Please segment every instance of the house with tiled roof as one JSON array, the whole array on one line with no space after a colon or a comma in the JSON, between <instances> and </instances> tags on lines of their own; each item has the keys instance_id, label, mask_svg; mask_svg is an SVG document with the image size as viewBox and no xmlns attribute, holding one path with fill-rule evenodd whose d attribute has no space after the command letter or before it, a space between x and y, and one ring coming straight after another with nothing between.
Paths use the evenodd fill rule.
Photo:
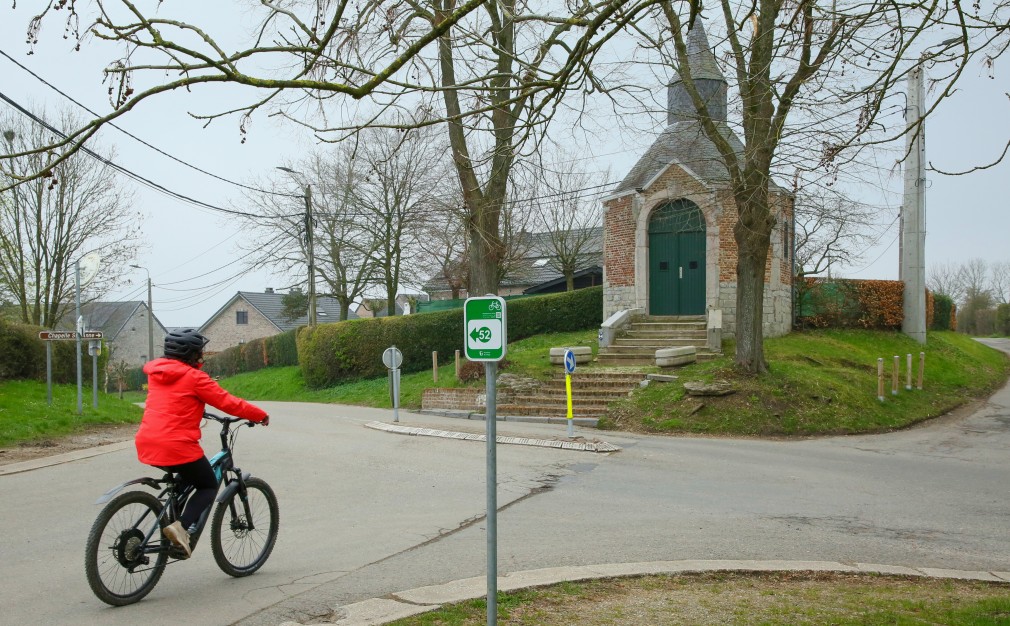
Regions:
<instances>
[{"instance_id":1,"label":"house with tiled roof","mask_svg":"<svg viewBox=\"0 0 1010 626\"><path fill-rule=\"evenodd\" d=\"M708 316L716 310L724 331L735 331L737 246L733 232L739 218L728 171L721 154L706 134L683 80L675 76L667 88L667 125L614 191L604 198L604 320L624 310L651 316ZM769 200L777 217L765 273L764 332L768 337L788 333L791 323L793 198L772 181ZM700 19L687 34L688 66L695 85L720 133L737 153L743 154L744 146L727 122L727 84L710 45Z\"/></svg>"},{"instance_id":2,"label":"house with tiled roof","mask_svg":"<svg viewBox=\"0 0 1010 626\"><path fill-rule=\"evenodd\" d=\"M307 314L291 319L284 314L284 293L275 292L272 288L267 288L263 293L239 291L200 327L199 332L211 340L206 349L208 354L219 352L255 339L272 336L307 324ZM317 323L321 324L340 321L340 306L338 301L331 297L321 296L316 298ZM354 311L349 311L348 319L357 319Z\"/></svg>"},{"instance_id":3,"label":"house with tiled roof","mask_svg":"<svg viewBox=\"0 0 1010 626\"><path fill-rule=\"evenodd\" d=\"M107 302L95 302L81 304L81 313L86 330L98 330L103 332L105 344L111 352L113 361L125 361L129 367L137 367L162 354L163 340L166 330L156 316L152 316L150 330L153 337L149 337L149 329L148 318L150 314L146 301ZM57 326L57 330L74 330L75 323L73 315L66 315ZM155 355L149 355L149 344L154 343Z\"/></svg>"},{"instance_id":4,"label":"house with tiled roof","mask_svg":"<svg viewBox=\"0 0 1010 626\"><path fill-rule=\"evenodd\" d=\"M557 254L557 235L549 232L536 233L522 233L520 248L525 252L512 262L508 272L500 284L498 295L505 296L524 294L552 293L567 290L567 285ZM578 252L576 256L575 289L602 285L603 237L602 227L569 231L563 237L567 237L569 242L578 241ZM433 300L450 299L452 295L448 281L443 277L433 277L424 283L422 290L431 296ZM459 297L464 298L468 296L465 287Z\"/></svg>"}]
</instances>

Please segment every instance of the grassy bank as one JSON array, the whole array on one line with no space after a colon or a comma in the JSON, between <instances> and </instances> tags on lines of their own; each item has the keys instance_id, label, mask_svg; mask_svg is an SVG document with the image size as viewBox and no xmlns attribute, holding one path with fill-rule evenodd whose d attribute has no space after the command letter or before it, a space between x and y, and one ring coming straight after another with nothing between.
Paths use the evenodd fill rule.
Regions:
<instances>
[{"instance_id":1,"label":"grassy bank","mask_svg":"<svg viewBox=\"0 0 1010 626\"><path fill-rule=\"evenodd\" d=\"M771 372L758 378L741 375L733 369L730 357L681 369L679 382L654 385L613 406L603 427L654 432L681 432L707 434L783 436L880 432L904 427L929 418L939 416L973 399L985 397L1005 382L1010 368L1007 356L966 336L948 332L930 333L925 348L902 334L867 331L820 331L796 333L766 341L765 348ZM721 397L697 397L686 394L682 381L727 381L734 387L736 393ZM905 355L912 352L916 376L919 351L926 353L923 391L905 391ZM877 357L885 358L886 385L884 402L877 400ZM899 394L891 396L891 372L894 354L901 356Z\"/></svg>"},{"instance_id":2,"label":"grassy bank","mask_svg":"<svg viewBox=\"0 0 1010 626\"><path fill-rule=\"evenodd\" d=\"M48 406L46 398L46 384L34 381L1 381L0 386L0 447L58 437L79 431L90 425L139 423L142 413L140 408L129 402L100 392L98 409L92 408L92 396L90 387L84 390L82 415L76 415L77 389L75 385L53 385L53 406Z\"/></svg>"},{"instance_id":3,"label":"grassy bank","mask_svg":"<svg viewBox=\"0 0 1010 626\"><path fill-rule=\"evenodd\" d=\"M559 584L547 587L498 594L498 624L518 626L622 626L691 624L700 625L744 625L791 626L799 624L830 624L840 626L942 624L949 626L974 626L1006 624L1010 609L1010 588L1004 583L801 572L758 574L733 574L723 573L614 579ZM486 623L486 602L481 598L392 622L390 626L473 626Z\"/></svg>"},{"instance_id":4,"label":"grassy bank","mask_svg":"<svg viewBox=\"0 0 1010 626\"><path fill-rule=\"evenodd\" d=\"M667 371L679 377L674 383L654 383L626 400L613 403L600 428L660 433L689 433L723 435L790 436L877 432L901 428L945 413L973 399L984 397L1004 383L1010 370L1010 361L1004 354L957 333L929 333L923 391L905 391L905 355L912 352L917 375L920 345L898 332L828 331L799 332L765 341L770 373L760 377L741 376L732 366L733 345L728 341L724 358ZM282 400L343 403L386 408L391 406L386 378L364 380L322 390L308 390L297 367L262 370L225 379L222 384L233 393L255 400ZM560 369L548 362L549 347L597 344L595 331L537 336L509 345L507 372L544 379ZM455 379L453 364L442 365L436 385L430 371L404 375L401 380L401 407L419 409L424 388L479 385L483 382L461 383ZM728 381L736 392L725 397L697 397L686 394L684 381ZM884 357L888 381L885 402L877 401L876 358ZM894 355L901 355L901 389L896 397L890 395L890 374ZM595 369L593 365L579 364L580 371Z\"/></svg>"}]
</instances>

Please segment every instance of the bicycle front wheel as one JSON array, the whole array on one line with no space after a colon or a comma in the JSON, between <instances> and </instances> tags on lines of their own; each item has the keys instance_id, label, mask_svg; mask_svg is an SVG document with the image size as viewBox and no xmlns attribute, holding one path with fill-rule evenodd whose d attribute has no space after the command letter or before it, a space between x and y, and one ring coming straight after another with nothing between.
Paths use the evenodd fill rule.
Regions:
<instances>
[{"instance_id":1,"label":"bicycle front wheel","mask_svg":"<svg viewBox=\"0 0 1010 626\"><path fill-rule=\"evenodd\" d=\"M278 534L279 510L275 494L267 483L257 478L251 478L245 482L246 492L244 498L238 490L226 500L218 504L213 516L211 532L212 551L218 566L227 574L234 577L247 576L255 572L265 563L273 549Z\"/></svg>"},{"instance_id":2,"label":"bicycle front wheel","mask_svg":"<svg viewBox=\"0 0 1010 626\"><path fill-rule=\"evenodd\" d=\"M85 566L88 583L96 596L107 604L119 606L135 603L148 594L158 582L164 571L168 555L163 545L158 519L161 503L153 494L137 491L131 491L119 495L103 508L91 529L86 543Z\"/></svg>"}]
</instances>

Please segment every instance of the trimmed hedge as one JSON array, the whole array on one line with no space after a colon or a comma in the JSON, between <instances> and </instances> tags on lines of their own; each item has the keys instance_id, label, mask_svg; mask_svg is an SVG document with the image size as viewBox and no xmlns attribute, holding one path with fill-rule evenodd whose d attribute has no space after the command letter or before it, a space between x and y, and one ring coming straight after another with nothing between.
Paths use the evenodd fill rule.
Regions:
<instances>
[{"instance_id":1,"label":"trimmed hedge","mask_svg":"<svg viewBox=\"0 0 1010 626\"><path fill-rule=\"evenodd\" d=\"M395 345L403 354L402 372L406 373L424 370L431 365L431 352L436 351L446 358L457 350L463 350L463 310L456 309L405 316L360 319L299 329L297 336L298 350L304 379L310 388L328 387L348 380L381 377L387 374L380 357L385 349ZM509 340L514 341L542 333L582 330L599 326L602 322L602 286L563 293L529 297L507 303L507 332Z\"/></svg>"},{"instance_id":2,"label":"trimmed hedge","mask_svg":"<svg viewBox=\"0 0 1010 626\"><path fill-rule=\"evenodd\" d=\"M0 320L0 353L3 357L0 361L0 380L23 379L46 381L46 342L38 338L38 334L43 328ZM74 341L52 341L52 374L54 383L65 384L76 383L76 346ZM88 387L92 378L92 359L87 353L87 341L82 346L82 380ZM108 358L108 348L103 346L102 354L98 357L99 373L104 372Z\"/></svg>"},{"instance_id":3,"label":"trimmed hedge","mask_svg":"<svg viewBox=\"0 0 1010 626\"><path fill-rule=\"evenodd\" d=\"M265 367L298 365L298 352L296 340L296 328L280 334L253 340L238 346L226 349L205 359L204 368L211 376L230 376L240 373L259 370Z\"/></svg>"},{"instance_id":4,"label":"trimmed hedge","mask_svg":"<svg viewBox=\"0 0 1010 626\"><path fill-rule=\"evenodd\" d=\"M932 323L928 325L931 330L956 330L956 306L951 298L947 296L936 293L933 297L934 304L933 309L933 316Z\"/></svg>"},{"instance_id":5,"label":"trimmed hedge","mask_svg":"<svg viewBox=\"0 0 1010 626\"><path fill-rule=\"evenodd\" d=\"M903 321L903 297L904 285L902 281L879 280L859 280L845 279L827 280L808 278L803 280L797 303L797 325L802 328L808 327L821 328L856 328L890 330L900 329ZM932 328L938 323L935 308L938 297L926 291L926 328Z\"/></svg>"}]
</instances>

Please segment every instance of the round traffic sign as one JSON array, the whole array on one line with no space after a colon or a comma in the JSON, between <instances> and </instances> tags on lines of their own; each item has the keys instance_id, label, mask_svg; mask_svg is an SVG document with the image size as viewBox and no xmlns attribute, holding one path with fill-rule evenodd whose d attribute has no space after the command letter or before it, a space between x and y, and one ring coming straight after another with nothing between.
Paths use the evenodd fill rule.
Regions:
<instances>
[{"instance_id":1,"label":"round traffic sign","mask_svg":"<svg viewBox=\"0 0 1010 626\"><path fill-rule=\"evenodd\" d=\"M402 352L394 346L392 346L383 351L382 360L383 364L389 369L399 369L402 362Z\"/></svg>"},{"instance_id":2,"label":"round traffic sign","mask_svg":"<svg viewBox=\"0 0 1010 626\"><path fill-rule=\"evenodd\" d=\"M575 356L572 350L566 350L564 356L564 362L565 370L567 374L571 374L575 372L576 366L576 361Z\"/></svg>"}]
</instances>

